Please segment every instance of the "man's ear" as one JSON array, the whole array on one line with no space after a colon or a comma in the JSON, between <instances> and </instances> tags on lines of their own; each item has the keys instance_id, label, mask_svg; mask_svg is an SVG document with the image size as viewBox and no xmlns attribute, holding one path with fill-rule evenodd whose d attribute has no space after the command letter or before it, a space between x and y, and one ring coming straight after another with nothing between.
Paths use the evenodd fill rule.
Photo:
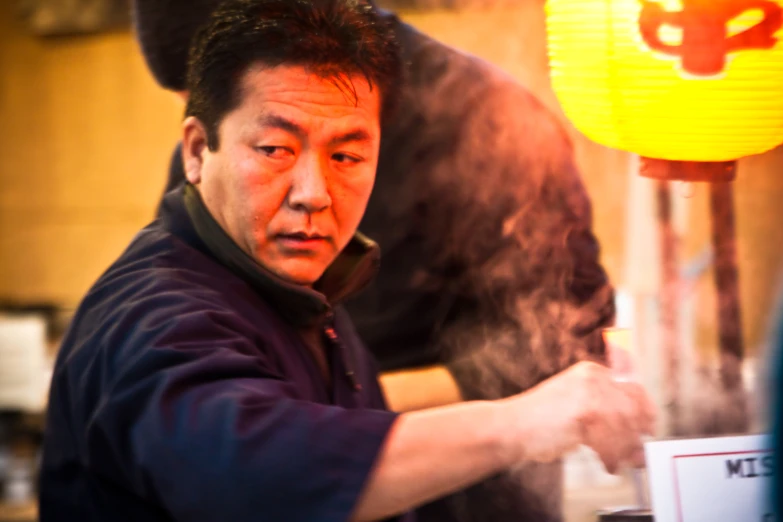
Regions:
<instances>
[{"instance_id":1,"label":"man's ear","mask_svg":"<svg viewBox=\"0 0 783 522\"><path fill-rule=\"evenodd\" d=\"M182 147L183 165L186 179L192 184L197 185L201 180L201 175L205 157L208 152L207 141L207 134L204 125L195 116L190 116L185 119L183 123L183 138Z\"/></svg>"}]
</instances>

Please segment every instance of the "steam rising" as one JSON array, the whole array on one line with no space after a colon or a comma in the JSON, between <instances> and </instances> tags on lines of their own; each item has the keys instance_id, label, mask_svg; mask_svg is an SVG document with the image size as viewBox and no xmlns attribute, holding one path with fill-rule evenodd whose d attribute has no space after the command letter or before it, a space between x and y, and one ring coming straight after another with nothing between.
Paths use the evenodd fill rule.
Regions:
<instances>
[{"instance_id":1,"label":"steam rising","mask_svg":"<svg viewBox=\"0 0 783 522\"><path fill-rule=\"evenodd\" d=\"M361 229L380 243L384 258L378 283L354 302L357 318L373 318L357 325L370 346L382 350L392 341L407 342L406 332L425 331L430 337L422 350L437 344L439 354L458 379L467 398L503 398L529 388L582 359L604 360L601 329L611 324L614 313L613 294L606 275L598 263L599 247L591 232L590 202L574 163L572 147L560 122L529 92L481 60L443 48L420 38L411 27L398 31L404 55L410 65L395 125L385 128L376 183ZM562 465L558 462L545 465L528 464L451 498L451 505L464 522L494 520L550 522L561 521ZM398 332L398 321L408 322Z\"/></svg>"},{"instance_id":2,"label":"steam rising","mask_svg":"<svg viewBox=\"0 0 783 522\"><path fill-rule=\"evenodd\" d=\"M467 398L499 399L525 390L583 359L604 360L601 329L611 324L614 313L613 292L598 260L599 248L591 232L590 203L573 160L572 148L560 124L533 96L478 60L468 63L457 53L440 63L428 63L426 70L413 70L413 93L403 103L396 134L387 135L380 162L381 170L373 198L388 200L368 209L389 208L385 220L422 231L415 240L425 264L406 282L416 294L437 294L443 310L435 336L447 364L458 379ZM558 462L545 465L528 464L458 495L450 500L463 521L500 520L552 522L561 520L562 465ZM382 231L385 261L400 270L408 260L396 257L397 234ZM416 145L411 152L408 134L416 134ZM468 76L478 79L470 84L459 80ZM409 108L427 107L423 114ZM411 172L415 175L398 176L397 172ZM458 66L459 77L450 76ZM454 108L458 98L461 113Z\"/></svg>"}]
</instances>

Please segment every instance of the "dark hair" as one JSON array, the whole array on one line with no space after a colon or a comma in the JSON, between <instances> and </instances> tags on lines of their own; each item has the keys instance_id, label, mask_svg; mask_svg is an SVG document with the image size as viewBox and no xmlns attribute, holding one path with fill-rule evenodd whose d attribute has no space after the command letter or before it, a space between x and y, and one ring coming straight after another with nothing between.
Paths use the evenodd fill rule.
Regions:
<instances>
[{"instance_id":1,"label":"dark hair","mask_svg":"<svg viewBox=\"0 0 783 522\"><path fill-rule=\"evenodd\" d=\"M186 90L187 63L190 45L198 29L206 23L211 13L221 4L223 0L132 0L132 16L137 38L144 58L156 82L164 88L176 91Z\"/></svg>"},{"instance_id":2,"label":"dark hair","mask_svg":"<svg viewBox=\"0 0 783 522\"><path fill-rule=\"evenodd\" d=\"M221 4L223 0L132 0L132 14L137 38L144 58L157 83L168 90L182 91L186 89L187 64L189 48L195 34L207 21L211 13Z\"/></svg>"},{"instance_id":3,"label":"dark hair","mask_svg":"<svg viewBox=\"0 0 783 522\"><path fill-rule=\"evenodd\" d=\"M189 56L187 82L189 97L185 115L197 117L206 127L209 148L214 151L219 146L217 129L223 117L241 103L241 78L252 65L261 64L271 67L282 65L302 66L324 78L330 78L348 94L357 95L345 75L361 74L382 97L382 118L387 116L394 106L400 69L400 53L391 27L366 0L226 0L212 15L209 21L196 35Z\"/></svg>"}]
</instances>

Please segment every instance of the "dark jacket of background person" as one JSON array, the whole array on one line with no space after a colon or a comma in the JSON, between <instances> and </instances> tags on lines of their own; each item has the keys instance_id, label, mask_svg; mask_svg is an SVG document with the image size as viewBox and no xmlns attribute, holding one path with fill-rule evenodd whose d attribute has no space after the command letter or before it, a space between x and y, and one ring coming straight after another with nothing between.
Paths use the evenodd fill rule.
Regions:
<instances>
[{"instance_id":1,"label":"dark jacket of background person","mask_svg":"<svg viewBox=\"0 0 783 522\"><path fill-rule=\"evenodd\" d=\"M599 261L599 247L592 233L590 202L574 162L571 146L559 122L532 94L487 62L454 50L396 20L397 34L408 66L399 112L382 130L382 147L376 184L360 229L379 243L384 257L377 281L347 306L362 338L386 370L440 363L448 365L466 399L499 398L528 389L577 361L588 358L602 360L605 352L600 330L614 320L613 292ZM561 519L561 464L525 466L510 476L499 477L421 511L421 520L436 520L445 509L463 521L548 521Z\"/></svg>"}]
</instances>

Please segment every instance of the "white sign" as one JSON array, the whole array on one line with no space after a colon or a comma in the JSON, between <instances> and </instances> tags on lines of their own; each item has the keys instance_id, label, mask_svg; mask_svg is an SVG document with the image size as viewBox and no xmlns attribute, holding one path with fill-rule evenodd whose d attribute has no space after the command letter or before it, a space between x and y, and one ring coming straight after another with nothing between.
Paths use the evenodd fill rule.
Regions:
<instances>
[{"instance_id":1,"label":"white sign","mask_svg":"<svg viewBox=\"0 0 783 522\"><path fill-rule=\"evenodd\" d=\"M653 511L656 522L775 522L768 500L770 483L773 470L772 447L769 437L762 435L657 441L644 444Z\"/></svg>"},{"instance_id":2,"label":"white sign","mask_svg":"<svg viewBox=\"0 0 783 522\"><path fill-rule=\"evenodd\" d=\"M50 376L46 355L46 323L44 319L36 315L8 316L0 315L0 409L20 410L40 413L45 408Z\"/></svg>"}]
</instances>

